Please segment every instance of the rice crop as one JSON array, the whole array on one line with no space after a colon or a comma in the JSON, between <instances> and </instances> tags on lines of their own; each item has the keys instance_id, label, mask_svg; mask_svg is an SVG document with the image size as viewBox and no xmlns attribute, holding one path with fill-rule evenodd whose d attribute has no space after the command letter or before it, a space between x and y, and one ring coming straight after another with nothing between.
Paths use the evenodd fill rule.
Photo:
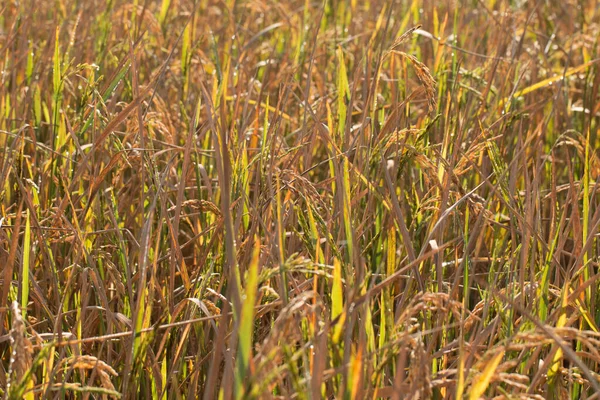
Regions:
<instances>
[{"instance_id":1,"label":"rice crop","mask_svg":"<svg viewBox=\"0 0 600 400\"><path fill-rule=\"evenodd\" d=\"M593 399L600 394L600 182L600 8L596 1L444 0L218 0L4 0L0 8L0 395L7 399L470 399Z\"/></svg>"}]
</instances>

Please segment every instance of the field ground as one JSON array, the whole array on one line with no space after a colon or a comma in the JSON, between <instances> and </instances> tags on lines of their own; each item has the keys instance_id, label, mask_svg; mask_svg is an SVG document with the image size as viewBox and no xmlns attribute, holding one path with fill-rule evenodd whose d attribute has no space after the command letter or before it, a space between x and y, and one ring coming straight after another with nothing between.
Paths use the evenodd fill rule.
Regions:
<instances>
[{"instance_id":1,"label":"field ground","mask_svg":"<svg viewBox=\"0 0 600 400\"><path fill-rule=\"evenodd\" d=\"M57 398L248 399L281 398L539 399L596 398L600 392L600 246L600 135L600 8L594 0L537 1L501 0L422 1L296 0L54 0L0 1L0 395L9 399Z\"/></svg>"}]
</instances>

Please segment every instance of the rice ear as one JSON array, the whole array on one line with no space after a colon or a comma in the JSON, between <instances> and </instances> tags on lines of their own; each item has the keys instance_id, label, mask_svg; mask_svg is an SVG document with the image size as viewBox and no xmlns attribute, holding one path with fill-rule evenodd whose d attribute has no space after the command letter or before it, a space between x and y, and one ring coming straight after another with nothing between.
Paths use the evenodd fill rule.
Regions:
<instances>
[{"instance_id":1,"label":"rice ear","mask_svg":"<svg viewBox=\"0 0 600 400\"><path fill-rule=\"evenodd\" d=\"M423 86L426 93L428 104L429 112L433 111L436 107L436 96L435 94L436 82L427 66L421 62L414 56L400 51L392 50L392 53L399 55L406 59L410 62L414 69L418 79Z\"/></svg>"},{"instance_id":2,"label":"rice ear","mask_svg":"<svg viewBox=\"0 0 600 400\"><path fill-rule=\"evenodd\" d=\"M397 48L411 36L414 31L421 28L420 24L411 28L398 37L391 46L390 51L396 50Z\"/></svg>"},{"instance_id":3,"label":"rice ear","mask_svg":"<svg viewBox=\"0 0 600 400\"><path fill-rule=\"evenodd\" d=\"M32 365L32 345L28 338L25 336L26 332L25 323L22 316L19 304L16 300L11 304L12 322L12 328L10 332L11 346L12 348L9 367L9 381L15 383L20 382ZM32 379L36 379L35 378L32 374Z\"/></svg>"},{"instance_id":4,"label":"rice ear","mask_svg":"<svg viewBox=\"0 0 600 400\"><path fill-rule=\"evenodd\" d=\"M110 376L118 376L118 374L111 366L95 357L90 355L81 355L79 356L73 356L62 360L61 364L66 365L73 369L77 368L85 370L95 371L101 384L101 387L111 392L115 392L115 388L111 380ZM103 398L107 398L107 396L103 394Z\"/></svg>"}]
</instances>

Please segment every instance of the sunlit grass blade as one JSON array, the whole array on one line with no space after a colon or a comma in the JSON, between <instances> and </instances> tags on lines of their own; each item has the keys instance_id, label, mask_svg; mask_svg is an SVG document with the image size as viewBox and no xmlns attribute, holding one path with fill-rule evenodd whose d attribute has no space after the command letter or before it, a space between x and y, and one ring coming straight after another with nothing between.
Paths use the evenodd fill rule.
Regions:
<instances>
[{"instance_id":1,"label":"sunlit grass blade","mask_svg":"<svg viewBox=\"0 0 600 400\"><path fill-rule=\"evenodd\" d=\"M31 241L31 231L30 214L30 210L27 210L25 230L24 240L23 245L23 253L22 257L23 261L22 267L21 282L21 306L23 317L27 317L27 309L29 301L30 282L29 284L30 267Z\"/></svg>"},{"instance_id":2,"label":"sunlit grass blade","mask_svg":"<svg viewBox=\"0 0 600 400\"><path fill-rule=\"evenodd\" d=\"M562 348L558 347L554 355L552 363L548 371L548 379L551 383L551 387L555 384L554 380L556 379L562 359L563 355ZM565 326L567 319L566 311L568 306L568 299L569 287L568 285L562 290L561 297L561 309L558 320L556 323L556 328L562 328Z\"/></svg>"},{"instance_id":3,"label":"sunlit grass blade","mask_svg":"<svg viewBox=\"0 0 600 400\"><path fill-rule=\"evenodd\" d=\"M333 343L338 345L340 336L343 330L345 319L342 276L342 264L338 259L334 259L334 263L333 280L331 290L331 320L336 321L333 332Z\"/></svg>"},{"instance_id":4,"label":"sunlit grass blade","mask_svg":"<svg viewBox=\"0 0 600 400\"><path fill-rule=\"evenodd\" d=\"M167 17L171 3L171 0L162 0L160 11L158 18L158 20L161 26L164 30Z\"/></svg>"},{"instance_id":5,"label":"sunlit grass blade","mask_svg":"<svg viewBox=\"0 0 600 400\"><path fill-rule=\"evenodd\" d=\"M469 400L477 400L484 394L488 387L492 378L495 373L498 366L504 357L505 351L498 351L486 365L483 371L477 376L473 380L473 382L470 388L469 395Z\"/></svg>"},{"instance_id":6,"label":"sunlit grass blade","mask_svg":"<svg viewBox=\"0 0 600 400\"><path fill-rule=\"evenodd\" d=\"M512 97L515 98L521 97L538 90L551 85L564 79L568 77L586 70L591 66L599 62L600 62L600 59L594 59L577 66L569 68L562 73L561 74L557 74L551 77L538 82L514 93ZM502 107L511 99L507 98L504 98L499 103L500 107Z\"/></svg>"},{"instance_id":7,"label":"sunlit grass blade","mask_svg":"<svg viewBox=\"0 0 600 400\"><path fill-rule=\"evenodd\" d=\"M349 100L350 92L343 51L339 46L336 52L338 65L339 67L337 72L338 102L337 108L338 110L338 127L337 132L340 139L340 143L344 142L345 127L346 123L347 108L346 103Z\"/></svg>"},{"instance_id":8,"label":"sunlit grass blade","mask_svg":"<svg viewBox=\"0 0 600 400\"><path fill-rule=\"evenodd\" d=\"M258 280L261 244L259 238L255 236L255 242L253 247L252 256L245 279L244 296L242 306L239 333L236 372L236 398L240 399L244 398L244 387L248 383L247 378L250 374L251 369L252 349L252 344L254 325L254 309L258 285Z\"/></svg>"}]
</instances>

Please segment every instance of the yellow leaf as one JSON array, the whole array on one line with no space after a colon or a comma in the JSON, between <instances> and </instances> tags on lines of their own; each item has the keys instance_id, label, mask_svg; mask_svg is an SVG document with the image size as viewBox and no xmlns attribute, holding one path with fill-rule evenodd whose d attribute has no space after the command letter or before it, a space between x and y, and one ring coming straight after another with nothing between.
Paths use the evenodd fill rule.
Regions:
<instances>
[{"instance_id":1,"label":"yellow leaf","mask_svg":"<svg viewBox=\"0 0 600 400\"><path fill-rule=\"evenodd\" d=\"M331 317L333 321L340 316L340 318L334 328L334 334L333 339L334 343L338 343L342 331L342 327L345 319L343 299L343 292L341 264L337 257L334 261L334 270L332 292L332 313Z\"/></svg>"},{"instance_id":2,"label":"yellow leaf","mask_svg":"<svg viewBox=\"0 0 600 400\"><path fill-rule=\"evenodd\" d=\"M351 392L351 398L358 398L359 391L361 382L361 375L363 371L363 347L359 345L356 355L351 358L351 378L349 381Z\"/></svg>"},{"instance_id":3,"label":"yellow leaf","mask_svg":"<svg viewBox=\"0 0 600 400\"><path fill-rule=\"evenodd\" d=\"M567 285L562 293L561 306L561 313L556 324L556 328L563 328L566 324L567 318L566 313L566 309L568 305L568 300L569 286L567 281ZM563 350L559 347L554 355L553 362L548 372L548 378L549 380L554 377L557 373L559 368L560 362L563 356Z\"/></svg>"},{"instance_id":4,"label":"yellow leaf","mask_svg":"<svg viewBox=\"0 0 600 400\"><path fill-rule=\"evenodd\" d=\"M564 74L558 75L545 79L530 86L514 93L512 97L515 98L522 96L542 88L550 85L567 77L585 70L590 66L600 61L600 59L594 59L578 66L567 69ZM500 105L503 106L509 99L508 97L500 101Z\"/></svg>"},{"instance_id":5,"label":"yellow leaf","mask_svg":"<svg viewBox=\"0 0 600 400\"><path fill-rule=\"evenodd\" d=\"M494 374L504 355L504 351L501 351L494 356L489 362L482 373L474 379L470 392L469 397L470 400L476 400L480 398L485 392L488 387L491 380Z\"/></svg>"}]
</instances>

